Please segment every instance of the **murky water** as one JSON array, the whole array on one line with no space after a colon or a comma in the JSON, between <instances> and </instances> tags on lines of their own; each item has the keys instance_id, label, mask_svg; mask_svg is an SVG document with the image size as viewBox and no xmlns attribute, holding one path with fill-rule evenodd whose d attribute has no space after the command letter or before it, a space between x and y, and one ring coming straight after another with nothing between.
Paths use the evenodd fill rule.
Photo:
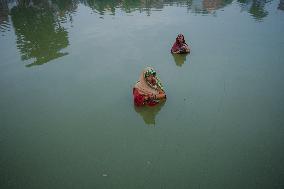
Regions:
<instances>
[{"instance_id":1,"label":"murky water","mask_svg":"<svg viewBox=\"0 0 284 189\"><path fill-rule=\"evenodd\" d=\"M130 188L163 188L170 189L195 188L216 189L226 188L284 189L284 84L284 0L278 0L199 0L164 0L124 0L120 1L110 0L19 1L1 0L0 8L0 189L17 188L54 188ZM165 103L153 108L137 108L132 105L132 87L138 78L141 71L146 66L154 66L164 84L168 98ZM189 56L173 56L169 52L177 33L183 33L192 50Z\"/></svg>"}]
</instances>

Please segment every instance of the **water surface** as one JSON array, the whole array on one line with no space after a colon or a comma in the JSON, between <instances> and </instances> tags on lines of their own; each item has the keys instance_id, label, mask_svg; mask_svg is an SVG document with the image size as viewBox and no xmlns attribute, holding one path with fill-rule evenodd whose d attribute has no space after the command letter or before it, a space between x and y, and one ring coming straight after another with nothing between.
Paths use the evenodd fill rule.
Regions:
<instances>
[{"instance_id":1,"label":"water surface","mask_svg":"<svg viewBox=\"0 0 284 189\"><path fill-rule=\"evenodd\" d=\"M150 1L126 0L119 1L109 0L20 1L2 0L0 4L0 164L0 188L104 188L169 188L201 188L212 189L229 188L282 189L284 185L284 127L284 53L284 0L187 0L154 0ZM154 66L164 84L168 98L165 103L153 108L137 108L132 105L132 87L145 66ZM168 52L178 33L184 33L187 42L191 47L191 54L186 56L174 56Z\"/></svg>"}]
</instances>

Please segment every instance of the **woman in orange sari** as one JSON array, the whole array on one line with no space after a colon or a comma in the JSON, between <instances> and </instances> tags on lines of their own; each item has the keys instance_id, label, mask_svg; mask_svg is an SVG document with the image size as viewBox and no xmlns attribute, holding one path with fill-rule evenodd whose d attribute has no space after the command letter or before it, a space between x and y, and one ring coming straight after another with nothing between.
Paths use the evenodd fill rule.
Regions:
<instances>
[{"instance_id":1,"label":"woman in orange sari","mask_svg":"<svg viewBox=\"0 0 284 189\"><path fill-rule=\"evenodd\" d=\"M134 104L137 106L144 106L142 105L154 106L160 102L161 100L166 99L166 95L163 88L162 84L159 78L157 77L156 72L153 68L149 67L146 67L142 72L138 80L133 89Z\"/></svg>"}]
</instances>

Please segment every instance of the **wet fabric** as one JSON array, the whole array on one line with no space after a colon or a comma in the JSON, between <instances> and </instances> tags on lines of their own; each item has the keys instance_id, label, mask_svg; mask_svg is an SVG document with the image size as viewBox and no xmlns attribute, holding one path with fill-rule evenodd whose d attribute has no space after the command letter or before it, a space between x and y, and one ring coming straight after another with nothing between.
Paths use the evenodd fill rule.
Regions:
<instances>
[{"instance_id":1,"label":"wet fabric","mask_svg":"<svg viewBox=\"0 0 284 189\"><path fill-rule=\"evenodd\" d=\"M141 93L138 89L134 88L133 89L134 104L137 106L144 106L142 105L154 106L160 102L157 100L147 99L147 96Z\"/></svg>"},{"instance_id":2,"label":"wet fabric","mask_svg":"<svg viewBox=\"0 0 284 189\"><path fill-rule=\"evenodd\" d=\"M171 49L172 54L174 52L180 51L180 53L186 53L186 49L184 49L184 46L187 46L188 47L187 43L186 43L183 35L181 34L179 34L176 39L176 40ZM183 37L183 42L181 42L177 39L180 37Z\"/></svg>"},{"instance_id":3,"label":"wet fabric","mask_svg":"<svg viewBox=\"0 0 284 189\"><path fill-rule=\"evenodd\" d=\"M151 98L149 97L157 95L159 94L159 91L164 91L164 90L163 86L160 80L156 75L156 71L152 68L150 67L148 67L144 69L140 75L139 79L135 85L133 89L133 93L134 103L136 106L141 106L146 105L153 106L159 103L160 100ZM153 75L155 78L155 82L151 83L145 79L151 75Z\"/></svg>"},{"instance_id":4,"label":"wet fabric","mask_svg":"<svg viewBox=\"0 0 284 189\"><path fill-rule=\"evenodd\" d=\"M155 89L161 88L159 89L163 90L163 86L159 78L156 74L156 72L153 68L149 67L148 67L145 72L144 77L145 78L149 77L151 75L155 76L155 84L151 83L147 81L146 81L149 86Z\"/></svg>"}]
</instances>

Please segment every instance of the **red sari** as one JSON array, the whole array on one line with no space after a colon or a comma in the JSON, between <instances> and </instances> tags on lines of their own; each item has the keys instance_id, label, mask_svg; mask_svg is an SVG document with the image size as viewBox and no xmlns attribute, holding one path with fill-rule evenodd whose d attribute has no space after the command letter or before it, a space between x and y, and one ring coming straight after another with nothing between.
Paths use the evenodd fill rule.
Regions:
<instances>
[{"instance_id":1,"label":"red sari","mask_svg":"<svg viewBox=\"0 0 284 189\"><path fill-rule=\"evenodd\" d=\"M161 100L156 98L160 93L160 91L163 91L163 87L161 82L159 78L156 76L156 72L153 68L149 67L146 67L141 73L139 79L133 88L133 94L134 104L137 106L144 106L142 105L154 106L158 104ZM154 73L155 74L154 79L150 81L146 81L146 77L153 74Z\"/></svg>"},{"instance_id":2,"label":"red sari","mask_svg":"<svg viewBox=\"0 0 284 189\"><path fill-rule=\"evenodd\" d=\"M177 38L176 39L176 40L171 49L171 53L173 53L179 51L179 53L186 53L186 51L184 51L183 47L186 46L188 47L187 43L186 43L183 35L181 34L179 34ZM181 43L178 39L179 36L182 36L183 38L183 42Z\"/></svg>"},{"instance_id":3,"label":"red sari","mask_svg":"<svg viewBox=\"0 0 284 189\"><path fill-rule=\"evenodd\" d=\"M139 92L139 90L135 88L133 88L133 92L134 104L137 106L144 106L142 105L155 106L157 103L158 105L158 102L154 100L145 98L147 97L147 96Z\"/></svg>"}]
</instances>

